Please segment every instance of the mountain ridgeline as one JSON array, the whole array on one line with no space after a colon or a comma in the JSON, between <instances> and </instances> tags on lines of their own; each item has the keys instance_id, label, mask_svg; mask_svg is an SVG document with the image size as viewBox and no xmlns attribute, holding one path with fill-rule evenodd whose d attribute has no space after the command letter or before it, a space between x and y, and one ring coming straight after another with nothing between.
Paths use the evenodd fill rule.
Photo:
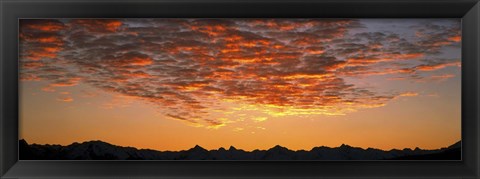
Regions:
<instances>
[{"instance_id":1,"label":"mountain ridgeline","mask_svg":"<svg viewBox=\"0 0 480 179\"><path fill-rule=\"evenodd\" d=\"M19 153L20 160L461 160L461 143L460 141L448 147L434 150L423 150L418 148L398 150L396 149L386 151L372 148L364 149L343 144L343 145L334 148L326 147L315 147L309 151L303 150L294 151L278 145L267 150L263 150L245 151L232 146L229 149L221 148L217 150L207 150L197 145L189 150L175 151L160 151L145 149L138 149L131 147L123 147L114 145L100 141L92 141L81 143L74 143L67 146L55 145L48 145L29 144L24 140L19 140Z\"/></svg>"}]
</instances>

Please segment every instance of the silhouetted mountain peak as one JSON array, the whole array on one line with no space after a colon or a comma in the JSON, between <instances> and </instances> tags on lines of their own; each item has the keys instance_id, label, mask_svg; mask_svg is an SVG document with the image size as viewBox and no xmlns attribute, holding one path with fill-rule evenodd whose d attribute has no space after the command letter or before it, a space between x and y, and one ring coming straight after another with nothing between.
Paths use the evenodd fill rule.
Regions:
<instances>
[{"instance_id":1,"label":"silhouetted mountain peak","mask_svg":"<svg viewBox=\"0 0 480 179\"><path fill-rule=\"evenodd\" d=\"M278 145L275 146L269 150L290 150L288 148Z\"/></svg>"},{"instance_id":2,"label":"silhouetted mountain peak","mask_svg":"<svg viewBox=\"0 0 480 179\"><path fill-rule=\"evenodd\" d=\"M111 146L115 146L111 144L109 144L109 143L98 140L92 140L90 141L86 141L81 143L77 142L73 142L73 143L69 145L75 146L80 145L84 146L93 145Z\"/></svg>"},{"instance_id":3,"label":"silhouetted mountain peak","mask_svg":"<svg viewBox=\"0 0 480 179\"><path fill-rule=\"evenodd\" d=\"M95 145L111 146L115 146L114 145L98 140L93 140L91 141L90 141L82 143L82 144Z\"/></svg>"},{"instance_id":4,"label":"silhouetted mountain peak","mask_svg":"<svg viewBox=\"0 0 480 179\"><path fill-rule=\"evenodd\" d=\"M276 145L272 148L284 148L280 145Z\"/></svg>"},{"instance_id":5,"label":"silhouetted mountain peak","mask_svg":"<svg viewBox=\"0 0 480 179\"><path fill-rule=\"evenodd\" d=\"M230 151L234 151L237 150L234 146L230 146L228 150Z\"/></svg>"},{"instance_id":6,"label":"silhouetted mountain peak","mask_svg":"<svg viewBox=\"0 0 480 179\"><path fill-rule=\"evenodd\" d=\"M194 147L189 150L190 151L208 151L202 147L198 145L195 145Z\"/></svg>"},{"instance_id":7,"label":"silhouetted mountain peak","mask_svg":"<svg viewBox=\"0 0 480 179\"><path fill-rule=\"evenodd\" d=\"M346 144L340 144L342 145L338 147L341 148L354 148Z\"/></svg>"},{"instance_id":8,"label":"silhouetted mountain peak","mask_svg":"<svg viewBox=\"0 0 480 179\"><path fill-rule=\"evenodd\" d=\"M19 139L19 144L23 145L27 145L29 144L25 141L27 140L22 139L20 141Z\"/></svg>"}]
</instances>

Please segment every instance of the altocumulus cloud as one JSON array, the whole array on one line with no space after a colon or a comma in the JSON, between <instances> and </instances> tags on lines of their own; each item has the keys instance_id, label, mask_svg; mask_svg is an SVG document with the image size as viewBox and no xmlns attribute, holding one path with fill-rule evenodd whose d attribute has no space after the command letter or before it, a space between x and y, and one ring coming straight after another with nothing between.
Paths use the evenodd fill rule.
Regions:
<instances>
[{"instance_id":1,"label":"altocumulus cloud","mask_svg":"<svg viewBox=\"0 0 480 179\"><path fill-rule=\"evenodd\" d=\"M150 102L158 106L167 118L184 121L192 125L218 128L235 121L221 117L213 111L227 112L234 109L225 109L224 103L246 104L239 108L256 108L263 106L264 113L274 115L320 114L329 115L341 115L361 109L383 106L389 101L402 96L417 96L415 91L381 92L362 88L346 82L345 78L360 78L371 76L386 76L385 79L406 80L418 80L424 78L431 80L451 78L453 74L440 74L436 76L422 77L422 73L460 66L460 58L444 59L437 58L444 47L459 48L460 38L459 22L453 21L439 25L431 23L411 27L414 38L407 38L398 33L382 31L352 32L366 27L360 20L348 19L127 19L96 19L26 20L20 20L20 43L21 81L48 81L50 85L43 89L54 93L55 88L75 86L81 83L86 83L102 90ZM60 101L73 101L70 97ZM272 113L273 109L283 113Z\"/></svg>"}]
</instances>

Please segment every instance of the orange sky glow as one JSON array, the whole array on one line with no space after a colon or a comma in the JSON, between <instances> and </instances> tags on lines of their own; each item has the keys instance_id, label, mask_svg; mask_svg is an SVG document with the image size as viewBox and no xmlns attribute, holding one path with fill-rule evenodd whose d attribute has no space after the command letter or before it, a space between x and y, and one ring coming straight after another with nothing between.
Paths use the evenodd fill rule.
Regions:
<instances>
[{"instance_id":1,"label":"orange sky glow","mask_svg":"<svg viewBox=\"0 0 480 179\"><path fill-rule=\"evenodd\" d=\"M448 146L461 140L461 51L460 19L20 19L20 27L20 137L30 143L67 145L74 142L100 140L117 145L160 150L185 150L197 145L210 149L233 146L243 150L266 149L279 145L295 150L309 150L317 145L334 147L344 144L366 148L392 149L415 148L434 149Z\"/></svg>"}]
</instances>

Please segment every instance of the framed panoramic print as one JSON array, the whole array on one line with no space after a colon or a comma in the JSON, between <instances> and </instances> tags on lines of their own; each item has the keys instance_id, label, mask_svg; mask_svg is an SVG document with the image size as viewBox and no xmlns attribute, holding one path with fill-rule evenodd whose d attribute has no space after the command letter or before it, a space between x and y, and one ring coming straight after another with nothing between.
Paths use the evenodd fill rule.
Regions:
<instances>
[{"instance_id":1,"label":"framed panoramic print","mask_svg":"<svg viewBox=\"0 0 480 179\"><path fill-rule=\"evenodd\" d=\"M479 2L474 0L456 1L321 1L273 1L98 1L4 1L2 5L1 156L1 175L8 178L37 177L353 177L446 177L479 178L479 89Z\"/></svg>"},{"instance_id":2,"label":"framed panoramic print","mask_svg":"<svg viewBox=\"0 0 480 179\"><path fill-rule=\"evenodd\" d=\"M46 160L241 160L401 160L406 159L461 160L461 36L460 19L215 19L19 19L19 74L19 160Z\"/></svg>"}]
</instances>

